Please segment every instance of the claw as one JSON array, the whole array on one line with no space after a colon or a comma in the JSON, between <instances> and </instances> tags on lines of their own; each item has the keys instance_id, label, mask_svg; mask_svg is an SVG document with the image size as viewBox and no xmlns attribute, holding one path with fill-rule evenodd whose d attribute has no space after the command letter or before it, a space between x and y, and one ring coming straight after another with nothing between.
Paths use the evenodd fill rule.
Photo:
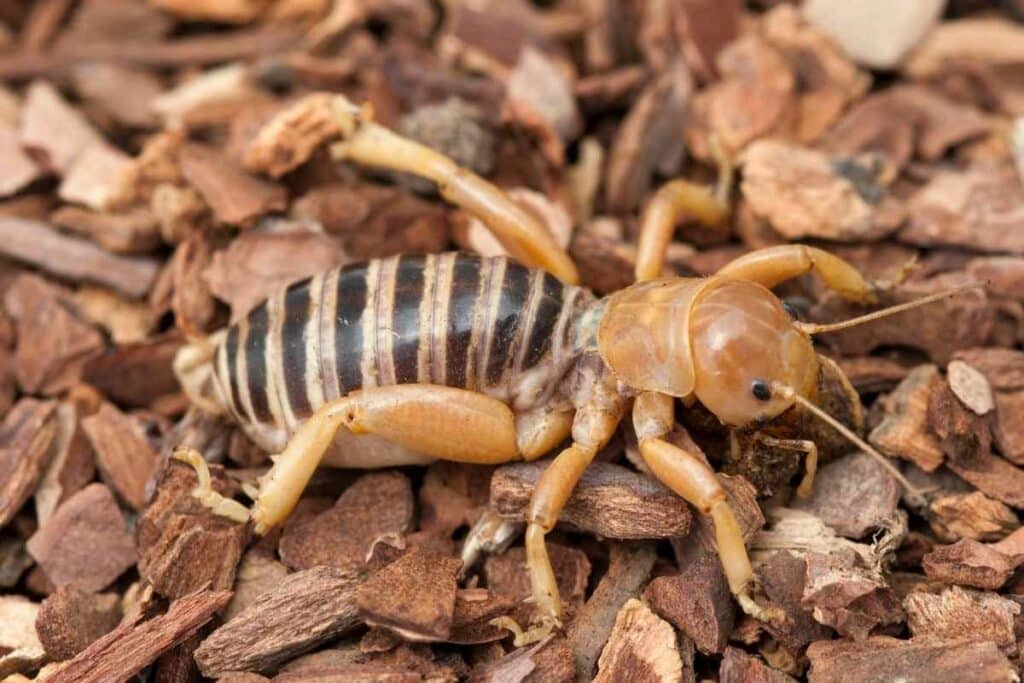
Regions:
<instances>
[{"instance_id":1,"label":"claw","mask_svg":"<svg viewBox=\"0 0 1024 683\"><path fill-rule=\"evenodd\" d=\"M536 643L543 640L562 627L559 620L550 616L543 616L538 624L525 630L512 618L507 616L503 616L491 620L489 623L494 626L505 629L514 635L514 644L517 648Z\"/></svg>"},{"instance_id":2,"label":"claw","mask_svg":"<svg viewBox=\"0 0 1024 683\"><path fill-rule=\"evenodd\" d=\"M191 466L197 475L198 483L192 494L202 505L210 509L213 513L239 523L246 523L249 519L249 512L247 508L239 503L213 490L212 485L212 480L206 460L202 456L196 449L182 446L176 449L173 454L173 458Z\"/></svg>"},{"instance_id":3,"label":"claw","mask_svg":"<svg viewBox=\"0 0 1024 683\"><path fill-rule=\"evenodd\" d=\"M788 617L784 611L776 607L765 607L755 601L751 594L745 592L737 595L736 598L740 606L744 613L764 623L776 625L782 624L788 621Z\"/></svg>"}]
</instances>

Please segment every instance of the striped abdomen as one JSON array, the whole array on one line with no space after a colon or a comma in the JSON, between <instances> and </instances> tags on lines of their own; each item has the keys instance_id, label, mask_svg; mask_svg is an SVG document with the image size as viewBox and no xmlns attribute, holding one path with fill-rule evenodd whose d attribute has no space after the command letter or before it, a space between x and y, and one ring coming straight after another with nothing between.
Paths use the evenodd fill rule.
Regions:
<instances>
[{"instance_id":1,"label":"striped abdomen","mask_svg":"<svg viewBox=\"0 0 1024 683\"><path fill-rule=\"evenodd\" d=\"M578 311L591 301L591 295L582 289L566 286L550 275L503 259L451 254L395 257L333 270L294 284L251 311L244 319L230 327L216 358L217 378L231 413L242 423L290 433L320 405L359 388L407 383L433 383L484 392L523 410L540 404L552 393L574 357L570 337Z\"/></svg>"}]
</instances>

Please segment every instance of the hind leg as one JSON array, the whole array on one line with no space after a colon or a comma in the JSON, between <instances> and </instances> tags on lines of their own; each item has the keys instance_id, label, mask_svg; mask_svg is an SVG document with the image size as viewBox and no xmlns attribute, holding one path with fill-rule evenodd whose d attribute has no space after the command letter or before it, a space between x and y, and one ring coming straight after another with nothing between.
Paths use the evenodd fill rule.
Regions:
<instances>
[{"instance_id":1,"label":"hind leg","mask_svg":"<svg viewBox=\"0 0 1024 683\"><path fill-rule=\"evenodd\" d=\"M298 429L263 480L251 513L256 533L262 535L281 522L289 515L338 432L343 427L356 434L375 434L391 442L431 457L468 463L495 464L515 460L518 456L513 412L507 405L498 400L470 391L435 385L410 384L362 390L323 405Z\"/></svg>"}]
</instances>

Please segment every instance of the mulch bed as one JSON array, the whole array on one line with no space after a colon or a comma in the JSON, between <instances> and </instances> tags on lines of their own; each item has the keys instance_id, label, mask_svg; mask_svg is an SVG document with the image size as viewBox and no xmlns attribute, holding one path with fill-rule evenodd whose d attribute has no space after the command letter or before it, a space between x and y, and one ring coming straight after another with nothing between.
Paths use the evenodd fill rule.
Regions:
<instances>
[{"instance_id":1,"label":"mulch bed","mask_svg":"<svg viewBox=\"0 0 1024 683\"><path fill-rule=\"evenodd\" d=\"M22 0L0 5L0 679L15 681L365 681L699 681L1018 680L1024 621L1024 204L1024 6L1019 0L807 0L802 6L778 0L595 0L436 2L425 0ZM445 463L375 472L321 470L282 529L255 540L246 526L213 514L190 495L196 474L169 456L177 445L194 446L211 464L214 489L241 501L271 461L234 426L191 410L170 366L183 343L228 325L284 284L334 266L402 253L503 252L477 219L446 203L421 178L339 162L328 147L337 130L324 114L334 93L371 106L375 121L441 151L500 187L547 228L578 264L584 284L603 295L631 284L641 210L662 181L679 177L712 185L719 153L735 167L730 220L714 229L684 219L669 250L669 272L705 276L749 249L791 242L813 243L847 258L873 280L898 282L882 303L896 303L976 280L988 287L819 340L861 395L866 437L928 495L924 503L906 499L885 469L823 428L814 434L823 458L813 496L797 500L802 454L765 446L742 432L734 446L700 409L681 410L675 434L714 463L737 511L766 599L788 618L769 626L742 615L718 564L711 523L642 472L631 431L624 428L585 476L548 543L569 617L564 632L518 650L496 617L527 623L532 613L519 524L544 461L486 468ZM777 289L810 321L831 322L859 313L809 275ZM856 414L832 379L822 398L844 420ZM482 550L472 567L459 558L466 541Z\"/></svg>"}]
</instances>

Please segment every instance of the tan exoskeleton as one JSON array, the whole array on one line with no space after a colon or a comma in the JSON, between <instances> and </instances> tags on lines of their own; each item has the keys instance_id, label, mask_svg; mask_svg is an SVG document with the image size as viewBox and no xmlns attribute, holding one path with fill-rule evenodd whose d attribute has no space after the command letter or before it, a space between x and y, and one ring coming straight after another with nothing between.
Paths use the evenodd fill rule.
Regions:
<instances>
[{"instance_id":1,"label":"tan exoskeleton","mask_svg":"<svg viewBox=\"0 0 1024 683\"><path fill-rule=\"evenodd\" d=\"M544 541L588 464L611 437L630 408L642 458L654 476L714 521L720 557L731 590L745 611L762 619L771 615L755 601L755 579L737 521L715 473L702 458L665 440L674 423L674 399L701 403L726 426L737 428L768 422L799 404L877 458L913 493L894 465L814 404L822 359L815 353L810 334L837 328L795 322L769 288L812 270L845 299L866 304L875 301L875 288L844 260L817 248L793 244L756 251L737 259L710 278L659 278L669 237L681 211L689 210L711 223L728 214L720 196L680 180L659 190L645 214L635 285L602 299L571 283L576 273L571 261L536 226L497 189L437 154L372 124L364 113L339 99L339 157L420 174L438 181L444 195L484 219L523 261L555 271L563 280L508 260L448 254L378 260L325 273L290 286L224 332L184 348L174 364L183 386L198 406L233 417L258 444L278 455L250 512L256 534L263 534L288 517L317 466L376 467L444 460L491 464L540 458L571 436L537 482L527 513L526 549L539 625L517 640L534 640L562 622L562 607ZM237 503L221 500L206 486L201 493L205 503L243 520L249 515ZM808 474L800 489L808 492L816 456L813 442L796 441L794 447L807 451ZM849 325L904 308L906 304L839 325ZM948 292L908 304L918 305L952 293Z\"/></svg>"}]
</instances>

